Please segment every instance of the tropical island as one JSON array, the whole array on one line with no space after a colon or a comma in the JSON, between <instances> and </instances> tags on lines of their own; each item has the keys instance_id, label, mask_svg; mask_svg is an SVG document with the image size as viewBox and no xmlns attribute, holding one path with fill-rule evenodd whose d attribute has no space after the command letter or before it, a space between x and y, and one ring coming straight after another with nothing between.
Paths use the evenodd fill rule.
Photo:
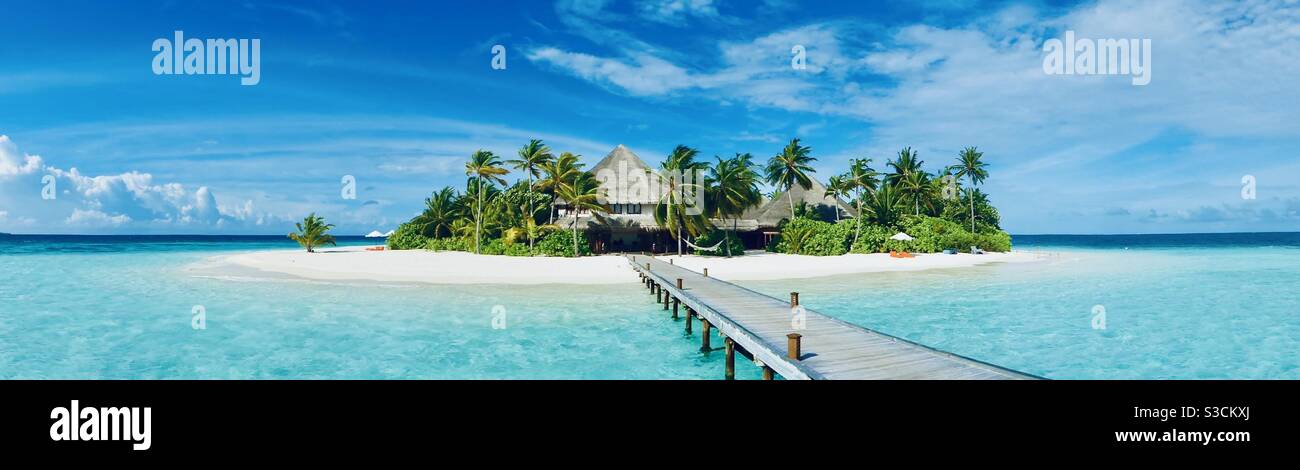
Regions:
<instances>
[{"instance_id":1,"label":"tropical island","mask_svg":"<svg viewBox=\"0 0 1300 470\"><path fill-rule=\"evenodd\" d=\"M307 251L256 252L229 256L225 260L244 267L314 279L444 283L449 284L484 283L523 284L570 283L596 284L626 282L634 274L622 256L593 256L622 253L657 253L694 270L711 267L716 276L734 280L802 278L854 273L958 267L1037 259L1033 254L1011 252L1011 236L1001 229L999 214L978 186L990 176L977 148L964 148L950 164L928 172L922 159L912 148L903 148L878 171L870 158L851 159L848 169L823 183L816 177L810 148L796 138L760 166L749 153L703 160L696 149L678 144L655 169L622 144L589 169L571 152L554 153L542 140L531 140L508 160L482 149L472 154L465 166L467 179L464 189L443 186L425 199L422 212L397 228L382 247L332 248L333 256L314 256L318 248L334 244L330 224L312 213L289 235ZM616 169L621 174L643 175L655 190L637 193L614 190L603 176ZM690 172L701 176L696 179L672 177ZM776 189L764 195L762 185Z\"/></svg>"},{"instance_id":2,"label":"tropical island","mask_svg":"<svg viewBox=\"0 0 1300 470\"><path fill-rule=\"evenodd\" d=\"M490 152L478 150L466 165L468 179L463 191L444 186L426 199L424 212L398 227L386 244L392 250L422 249L513 256L578 256L616 252L647 252L732 257L759 249L775 253L826 256L860 253L970 251L1007 252L1012 238L1000 228L999 214L978 187L989 175L977 148L964 148L953 164L928 173L918 153L907 147L885 163L886 173L872 169L872 158L853 159L844 173L830 177L826 185L816 178L810 149L795 138L761 168L748 153L703 162L696 149L679 144L655 170L621 144L588 171L571 152L555 156L545 144L535 139L519 150L517 158L504 161ZM662 181L660 193L628 198L610 194L596 178L603 170L623 167ZM663 175L698 170L705 177L688 188L676 188L677 181ZM702 192L703 209L691 212L687 203L694 191ZM523 174L512 184L504 178L512 169ZM765 195L759 191L762 182L778 190ZM901 231L913 240L890 239Z\"/></svg>"}]
</instances>

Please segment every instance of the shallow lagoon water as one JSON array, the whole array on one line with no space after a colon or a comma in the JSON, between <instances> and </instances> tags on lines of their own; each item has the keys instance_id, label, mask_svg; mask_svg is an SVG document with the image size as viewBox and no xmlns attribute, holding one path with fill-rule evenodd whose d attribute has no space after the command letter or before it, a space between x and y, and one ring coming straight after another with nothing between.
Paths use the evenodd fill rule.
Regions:
<instances>
[{"instance_id":1,"label":"shallow lagoon water","mask_svg":"<svg viewBox=\"0 0 1300 470\"><path fill-rule=\"evenodd\" d=\"M433 378L716 379L722 376L722 353L699 354L698 334L688 338L632 277L625 286L443 286L321 282L290 279L197 276L190 267L212 256L237 251L292 247L274 237L190 237L141 239L137 237L0 238L0 378ZM905 273L883 273L743 284L782 298L795 289L808 307L873 329L1004 366L1052 378L1300 378L1300 253L1293 241L1202 245L1111 243L1018 236L1018 248L1055 252L1046 262ZM192 310L197 304L206 311L206 330L191 329ZM1106 329L1093 329L1094 306L1106 309ZM760 371L740 360L739 378L758 378ZM493 316L504 309L505 329L493 329ZM362 239L344 239L344 244L368 243Z\"/></svg>"}]
</instances>

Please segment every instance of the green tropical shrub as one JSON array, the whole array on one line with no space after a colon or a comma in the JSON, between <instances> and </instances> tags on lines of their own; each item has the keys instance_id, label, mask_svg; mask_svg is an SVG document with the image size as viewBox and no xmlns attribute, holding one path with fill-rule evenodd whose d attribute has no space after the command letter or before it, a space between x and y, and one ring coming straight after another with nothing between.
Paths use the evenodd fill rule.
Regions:
<instances>
[{"instance_id":1,"label":"green tropical shrub","mask_svg":"<svg viewBox=\"0 0 1300 470\"><path fill-rule=\"evenodd\" d=\"M940 218L925 216L905 216L902 221L903 231L916 239L909 242L890 241L887 245L897 247L892 249L903 249L916 252L929 253L938 252L948 248L954 248L960 251L967 251L973 245L985 250L1002 252L1011 250L1011 239L1008 233L997 230L991 230L985 233L973 234L957 222ZM977 228L982 225L977 222Z\"/></svg>"},{"instance_id":2,"label":"green tropical shrub","mask_svg":"<svg viewBox=\"0 0 1300 470\"><path fill-rule=\"evenodd\" d=\"M536 241L535 250L538 255L561 257L573 257L573 240L571 231L557 231L548 234ZM586 231L579 231L579 252L584 256L591 254L590 247Z\"/></svg>"},{"instance_id":3,"label":"green tropical shrub","mask_svg":"<svg viewBox=\"0 0 1300 470\"><path fill-rule=\"evenodd\" d=\"M782 225L779 236L774 239L774 243L769 247L769 251L784 253L820 256L833 256L846 254L855 227L848 221L842 221L838 224L805 218L796 218Z\"/></svg>"},{"instance_id":4,"label":"green tropical shrub","mask_svg":"<svg viewBox=\"0 0 1300 470\"><path fill-rule=\"evenodd\" d=\"M888 239L898 231L876 224L864 223L862 227L856 243L852 247L851 252L868 254L873 253L882 253L890 251L887 243L892 241ZM849 239L852 244L853 234L850 231Z\"/></svg>"},{"instance_id":5,"label":"green tropical shrub","mask_svg":"<svg viewBox=\"0 0 1300 470\"><path fill-rule=\"evenodd\" d=\"M728 242L718 246L716 251L710 251L696 250L696 254L703 256L728 256L728 245L730 249L731 256L740 256L744 255L744 245L738 236L730 232L722 230L714 230L693 242L695 245L707 247L717 244L725 237Z\"/></svg>"},{"instance_id":6,"label":"green tropical shrub","mask_svg":"<svg viewBox=\"0 0 1300 470\"><path fill-rule=\"evenodd\" d=\"M503 239L499 238L491 238L483 241L480 248L480 253L486 255L505 255L507 247Z\"/></svg>"},{"instance_id":7,"label":"green tropical shrub","mask_svg":"<svg viewBox=\"0 0 1300 470\"><path fill-rule=\"evenodd\" d=\"M422 249L427 247L429 239L421 234L419 228L414 224L408 222L400 225L386 241L387 250L399 250Z\"/></svg>"},{"instance_id":8,"label":"green tropical shrub","mask_svg":"<svg viewBox=\"0 0 1300 470\"><path fill-rule=\"evenodd\" d=\"M445 237L438 239L429 239L426 245L426 249L434 251L473 251L473 239L462 237Z\"/></svg>"}]
</instances>

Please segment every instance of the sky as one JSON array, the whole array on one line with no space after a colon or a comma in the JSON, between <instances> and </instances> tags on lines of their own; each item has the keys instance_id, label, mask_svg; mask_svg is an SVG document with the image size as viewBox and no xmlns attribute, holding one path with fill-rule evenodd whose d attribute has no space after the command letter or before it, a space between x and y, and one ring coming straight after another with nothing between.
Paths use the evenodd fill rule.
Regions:
<instances>
[{"instance_id":1,"label":"sky","mask_svg":"<svg viewBox=\"0 0 1300 470\"><path fill-rule=\"evenodd\" d=\"M812 2L737 0L390 2L177 2L173 1L81 2L55 1L7 3L0 35L0 233L283 234L310 211L323 215L344 235L390 230L419 212L427 195L443 185L465 186L464 160L478 148L509 158L531 138L543 139L553 150L579 153L590 166L620 143L655 165L677 144L689 145L708 158L748 151L763 161L796 136L812 148L819 179L845 171L849 159L870 157L878 171L905 146L916 149L930 172L953 163L962 147L977 146L991 167L983 189L1002 213L1002 226L1013 234L1300 231L1300 5L1293 1L1030 1ZM177 30L187 38L259 39L259 82L242 86L239 75L155 75L155 39L172 39ZM1150 39L1150 84L1137 86L1128 75L1047 74L1045 45L1070 31L1079 39ZM354 180L355 198L344 197L344 178ZM794 48L804 51L798 68Z\"/></svg>"}]
</instances>

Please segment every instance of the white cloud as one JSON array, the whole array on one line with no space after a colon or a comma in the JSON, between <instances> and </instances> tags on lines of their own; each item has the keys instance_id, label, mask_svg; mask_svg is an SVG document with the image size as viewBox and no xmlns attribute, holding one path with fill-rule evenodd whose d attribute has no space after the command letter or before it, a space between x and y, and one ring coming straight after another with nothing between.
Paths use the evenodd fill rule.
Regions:
<instances>
[{"instance_id":1,"label":"white cloud","mask_svg":"<svg viewBox=\"0 0 1300 470\"><path fill-rule=\"evenodd\" d=\"M39 228L61 232L60 223L79 228L125 228L148 229L188 228L202 230L230 223L240 223L256 217L249 200L241 210L225 212L218 206L216 197L208 187L200 187L191 193L178 183L155 183L152 174L134 171L113 175L85 175L75 168L66 170L48 165L39 157L20 153L16 144L6 135L0 136L0 177L8 180L0 189L0 204L7 208L0 222L9 222L10 214L22 225L44 225ZM43 175L54 176L54 199L43 199L42 193L46 186Z\"/></svg>"},{"instance_id":2,"label":"white cloud","mask_svg":"<svg viewBox=\"0 0 1300 470\"><path fill-rule=\"evenodd\" d=\"M130 222L131 218L125 215L109 215L103 212L96 210L87 210L75 208L72 213L66 220L66 224L94 227L103 227L107 226L116 227Z\"/></svg>"},{"instance_id":3,"label":"white cloud","mask_svg":"<svg viewBox=\"0 0 1300 470\"><path fill-rule=\"evenodd\" d=\"M719 18L719 13L713 0L655 0L640 3L638 7L642 17L660 23L675 25L684 25L689 17L704 18Z\"/></svg>"},{"instance_id":4,"label":"white cloud","mask_svg":"<svg viewBox=\"0 0 1300 470\"><path fill-rule=\"evenodd\" d=\"M32 155L20 154L17 147L7 135L0 135L0 179L33 173L43 166L43 162L41 157Z\"/></svg>"},{"instance_id":5,"label":"white cloud","mask_svg":"<svg viewBox=\"0 0 1300 470\"><path fill-rule=\"evenodd\" d=\"M635 95L659 95L697 86L696 80L683 69L666 61L646 53L637 53L626 59L616 59L599 57L583 53L567 52L551 46L528 51L527 56L531 61L548 63L581 78L606 85L611 85Z\"/></svg>"}]
</instances>

